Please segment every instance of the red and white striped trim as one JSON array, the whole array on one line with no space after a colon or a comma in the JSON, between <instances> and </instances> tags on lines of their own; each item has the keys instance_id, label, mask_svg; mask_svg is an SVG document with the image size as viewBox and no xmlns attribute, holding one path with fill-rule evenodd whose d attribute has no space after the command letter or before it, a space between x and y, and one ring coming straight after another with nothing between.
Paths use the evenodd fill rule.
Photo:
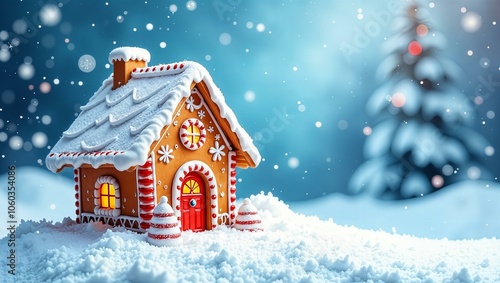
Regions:
<instances>
[{"instance_id":1,"label":"red and white striped trim","mask_svg":"<svg viewBox=\"0 0 500 283\"><path fill-rule=\"evenodd\" d=\"M175 223L159 224L151 223L150 226L151 228L164 229L172 228L177 227L178 223L177 222ZM173 213L172 216L174 216Z\"/></svg>"},{"instance_id":2,"label":"red and white striped trim","mask_svg":"<svg viewBox=\"0 0 500 283\"><path fill-rule=\"evenodd\" d=\"M76 212L75 210L76 216L76 221L77 223L81 223L81 214L80 216L81 211L80 190L80 169L74 169L74 173L75 189L76 192L75 195L76 202L75 200Z\"/></svg>"},{"instance_id":3,"label":"red and white striped trim","mask_svg":"<svg viewBox=\"0 0 500 283\"><path fill-rule=\"evenodd\" d=\"M171 234L156 234L148 233L148 237L157 240L163 240L172 239L176 239L181 237L181 233Z\"/></svg>"},{"instance_id":4,"label":"red and white striped trim","mask_svg":"<svg viewBox=\"0 0 500 283\"><path fill-rule=\"evenodd\" d=\"M191 150L196 150L200 148L204 145L206 138L206 130L204 125L200 120L193 118L189 118L184 121L181 125L180 132L179 130L180 138L180 139L183 145L187 148ZM196 127L200 130L198 142L194 143L191 142L190 137L193 134L189 132L188 128L192 126Z\"/></svg>"},{"instance_id":5,"label":"red and white striped trim","mask_svg":"<svg viewBox=\"0 0 500 283\"><path fill-rule=\"evenodd\" d=\"M201 161L194 160L184 163L177 171L174 177L172 188L172 207L177 218L178 219L179 227L182 227L181 216L181 207L180 203L181 195L181 189L182 183L187 174L191 172L197 172L204 177L208 184L209 190L205 190L205 194L210 194L210 207L212 228L216 228L218 224L217 222L218 212L218 193L217 184L214 173L208 165Z\"/></svg>"},{"instance_id":6,"label":"red and white striped trim","mask_svg":"<svg viewBox=\"0 0 500 283\"><path fill-rule=\"evenodd\" d=\"M248 220L244 221L236 220L235 223L241 225L250 225L259 224L263 222L259 219L257 220ZM240 215L242 215L241 212Z\"/></svg>"},{"instance_id":7,"label":"red and white striped trim","mask_svg":"<svg viewBox=\"0 0 500 283\"><path fill-rule=\"evenodd\" d=\"M122 154L125 152L123 151L94 151L90 152L71 152L51 153L48 158L58 159L56 158L69 157L92 156L102 156L115 155Z\"/></svg>"},{"instance_id":8,"label":"red and white striped trim","mask_svg":"<svg viewBox=\"0 0 500 283\"><path fill-rule=\"evenodd\" d=\"M151 67L135 68L133 70L131 74L135 78L148 77L164 75L173 75L178 74L184 72L186 64L182 63L172 63L172 64L152 66Z\"/></svg>"},{"instance_id":9,"label":"red and white striped trim","mask_svg":"<svg viewBox=\"0 0 500 283\"><path fill-rule=\"evenodd\" d=\"M138 205L139 207L138 213L139 213L140 224L140 228L145 230L150 227L150 222L153 216L153 211L155 207L155 193L153 167L153 162L151 157L149 157L144 165L140 166L137 170L138 195L139 201Z\"/></svg>"},{"instance_id":10,"label":"red and white striped trim","mask_svg":"<svg viewBox=\"0 0 500 283\"><path fill-rule=\"evenodd\" d=\"M236 159L236 152L234 151L229 151L228 156L228 184L229 190L228 194L229 214L229 221L230 221L229 225L231 226L235 223L234 222L236 215Z\"/></svg>"},{"instance_id":11,"label":"red and white striped trim","mask_svg":"<svg viewBox=\"0 0 500 283\"><path fill-rule=\"evenodd\" d=\"M259 213L256 211L251 211L247 212L239 212L239 215L256 215Z\"/></svg>"}]
</instances>

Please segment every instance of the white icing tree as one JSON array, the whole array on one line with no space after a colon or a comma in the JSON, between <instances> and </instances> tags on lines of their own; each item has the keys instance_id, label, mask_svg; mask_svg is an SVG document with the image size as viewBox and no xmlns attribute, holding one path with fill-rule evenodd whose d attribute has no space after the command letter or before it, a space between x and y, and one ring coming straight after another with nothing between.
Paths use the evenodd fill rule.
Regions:
<instances>
[{"instance_id":1,"label":"white icing tree","mask_svg":"<svg viewBox=\"0 0 500 283\"><path fill-rule=\"evenodd\" d=\"M367 112L373 119L374 127L365 142L364 153L366 160L354 173L349 184L352 192L367 191L381 198L398 199L426 195L454 182L465 179L488 178L489 172L481 165L483 160L494 151L487 140L470 128L473 121L474 108L466 95L454 86L461 73L459 67L440 53L445 43L443 36L433 28L431 24L424 20L426 11L413 3L407 9L405 15L396 18L392 24L396 33L386 42L385 51L387 55L379 67L377 75L387 81L373 93L367 102Z\"/></svg>"}]
</instances>

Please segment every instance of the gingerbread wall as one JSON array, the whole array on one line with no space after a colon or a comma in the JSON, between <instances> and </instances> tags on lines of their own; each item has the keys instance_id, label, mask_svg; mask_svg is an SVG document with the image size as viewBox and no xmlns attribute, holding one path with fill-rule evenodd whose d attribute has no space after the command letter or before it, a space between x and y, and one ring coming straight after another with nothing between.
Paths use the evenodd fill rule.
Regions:
<instances>
[{"instance_id":1,"label":"gingerbread wall","mask_svg":"<svg viewBox=\"0 0 500 283\"><path fill-rule=\"evenodd\" d=\"M97 178L107 175L116 179L120 187L121 209L121 215L136 217L138 216L137 187L137 179L135 170L131 171L119 171L112 166L102 166L96 169L95 169L88 165L83 165L80 169L80 190L81 192L80 196L81 208L83 213L89 213L93 214L95 206L94 201L94 191Z\"/></svg>"},{"instance_id":2,"label":"gingerbread wall","mask_svg":"<svg viewBox=\"0 0 500 283\"><path fill-rule=\"evenodd\" d=\"M151 151L154 157L155 177L156 199L160 199L161 196L167 196L172 206L172 189L173 179L178 170L184 163L194 160L200 161L208 165L213 172L217 183L217 198L219 214L228 213L228 165L229 151L231 147L222 130L215 119L213 114L204 102L202 96L195 87L192 92L191 96L181 102L174 113L171 125L165 128L162 133L160 140L156 143L152 145ZM191 150L185 147L182 142L179 133L182 123L190 118L197 119L202 122L206 130L206 139L203 145L195 150ZM210 193L205 191L206 222L207 230L212 226L212 221L210 215ZM209 152L211 148L218 148L225 154L218 156L221 158L213 161L214 154ZM205 185L208 191L207 181Z\"/></svg>"}]
</instances>

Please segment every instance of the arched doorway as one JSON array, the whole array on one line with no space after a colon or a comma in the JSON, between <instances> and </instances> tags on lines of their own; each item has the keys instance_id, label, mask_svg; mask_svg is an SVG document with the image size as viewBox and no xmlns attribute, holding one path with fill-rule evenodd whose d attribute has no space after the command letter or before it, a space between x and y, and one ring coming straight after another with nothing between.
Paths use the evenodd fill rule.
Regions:
<instances>
[{"instance_id":1,"label":"arched doorway","mask_svg":"<svg viewBox=\"0 0 500 283\"><path fill-rule=\"evenodd\" d=\"M200 193L205 197L202 197L201 202L205 207L199 212L204 216L199 218L200 220L204 222L202 229L207 230L215 229L217 227L218 209L218 187L216 179L213 172L208 165L201 161L197 160L193 160L185 163L179 167L174 177L172 184L172 207L182 229L183 230L193 230L190 226L186 227L183 225L190 223L191 219L185 221L184 218L189 218L186 208L186 216L183 211L185 203L181 200L186 198L189 206L189 197L195 198L197 194L183 194L184 185L188 179L188 176L198 176L192 178L198 178L198 184L200 184L204 187L200 187ZM189 213L193 210L189 209Z\"/></svg>"},{"instance_id":2,"label":"arched doorway","mask_svg":"<svg viewBox=\"0 0 500 283\"><path fill-rule=\"evenodd\" d=\"M203 231L206 229L205 218L206 220L205 207L205 182L203 177L197 172L188 172L182 182L181 189L181 214L182 230Z\"/></svg>"}]
</instances>

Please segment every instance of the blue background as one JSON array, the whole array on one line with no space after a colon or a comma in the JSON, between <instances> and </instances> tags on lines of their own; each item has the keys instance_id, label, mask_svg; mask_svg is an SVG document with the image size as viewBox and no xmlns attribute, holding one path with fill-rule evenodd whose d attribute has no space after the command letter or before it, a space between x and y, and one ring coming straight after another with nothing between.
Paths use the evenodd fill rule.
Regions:
<instances>
[{"instance_id":1,"label":"blue background","mask_svg":"<svg viewBox=\"0 0 500 283\"><path fill-rule=\"evenodd\" d=\"M55 144L63 131L67 129L79 111L112 71L108 64L108 53L118 46L137 46L148 49L151 54L151 65L188 60L197 61L206 67L245 129L253 136L264 160L257 169L239 170L239 196L269 190L284 200L301 200L338 192L347 192L347 182L354 171L363 161L364 126L374 126L365 110L366 100L383 81L376 81L375 72L384 55L380 47L391 34L391 26L384 16L395 17L391 7L395 3L406 5L406 1L268 1L231 0L197 1L195 10L186 8L187 1L109 1L41 0L2 2L0 32L9 36L0 41L4 55L9 52L10 58L0 61L0 173L6 172L9 164L44 167L44 158L50 150L46 147ZM444 34L448 43L442 54L454 60L464 71L463 79L456 84L468 97L481 96L484 102L476 107L474 128L483 135L497 148L498 117L490 115L498 112L498 82L485 87L481 80L500 82L499 42L500 6L495 0L463 1L419 1L426 10L433 27ZM47 4L59 5L62 17L55 26L44 25L40 19L40 10ZM475 12L480 16L481 26L476 32L466 32L460 22L467 12ZM95 69L84 73L77 64L82 55L92 55L96 61ZM36 72L28 81L19 77L18 67L28 61ZM37 148L31 139L39 131L48 137L47 146ZM495 177L499 174L497 154L485 161ZM22 137L22 148L15 150L8 144L12 137ZM43 81L51 84L51 91L45 94L38 88ZM28 26L26 32L18 35L19 18ZM44 115L52 117L49 125L41 122ZM253 102L248 99L248 92L256 94ZM149 22L153 25L152 31L145 28ZM178 10L174 13L170 12L173 4ZM71 177L70 169L62 173Z\"/></svg>"}]
</instances>

